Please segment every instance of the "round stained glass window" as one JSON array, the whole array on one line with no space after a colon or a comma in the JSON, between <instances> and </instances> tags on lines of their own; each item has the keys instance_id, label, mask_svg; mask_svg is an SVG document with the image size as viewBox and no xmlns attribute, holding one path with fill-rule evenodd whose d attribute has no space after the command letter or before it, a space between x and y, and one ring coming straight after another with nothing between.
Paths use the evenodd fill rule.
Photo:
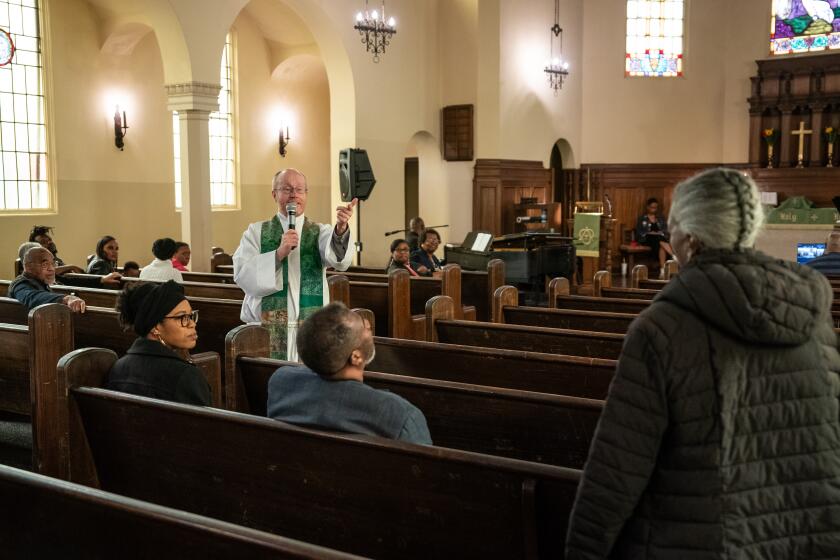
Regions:
<instances>
[{"instance_id":1,"label":"round stained glass window","mask_svg":"<svg viewBox=\"0 0 840 560\"><path fill-rule=\"evenodd\" d=\"M15 50L14 44L10 35L6 30L0 29L0 66L8 65L12 60Z\"/></svg>"}]
</instances>

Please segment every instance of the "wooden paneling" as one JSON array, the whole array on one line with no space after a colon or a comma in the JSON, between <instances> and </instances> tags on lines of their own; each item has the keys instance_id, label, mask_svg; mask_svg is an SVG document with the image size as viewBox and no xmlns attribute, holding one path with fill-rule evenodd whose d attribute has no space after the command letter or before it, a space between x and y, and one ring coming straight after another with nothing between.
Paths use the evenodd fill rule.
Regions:
<instances>
[{"instance_id":1,"label":"wooden paneling","mask_svg":"<svg viewBox=\"0 0 840 560\"><path fill-rule=\"evenodd\" d=\"M502 235L515 232L515 216L512 205L520 203L522 197L535 197L539 203L553 202L554 198L552 183L551 170L543 168L542 162L536 161L502 160L480 160L476 161L474 176L474 200L478 201L473 210L473 230L489 230L495 235Z\"/></svg>"},{"instance_id":2,"label":"wooden paneling","mask_svg":"<svg viewBox=\"0 0 840 560\"><path fill-rule=\"evenodd\" d=\"M666 217L669 213L673 190L678 183L705 169L724 165L719 163L698 164L585 164L576 172L585 177L588 169L591 179L592 200L601 200L606 193L612 202L615 221L611 247L613 258L613 266L619 265L621 257L617 247L621 244L622 228L634 228L637 217L644 211L645 201L651 197L659 198L661 211ZM794 196L804 196L820 207L832 207L831 198L837 195L840 182L840 168L813 167L800 169L794 168L779 168L771 169L749 164L725 164L726 167L739 169L752 176L762 191L779 192L779 202Z\"/></svg>"},{"instance_id":3,"label":"wooden paneling","mask_svg":"<svg viewBox=\"0 0 840 560\"><path fill-rule=\"evenodd\" d=\"M458 105L443 107L442 112L443 150L444 159L448 161L471 161L474 157L473 143L474 137L474 105Z\"/></svg>"}]
</instances>

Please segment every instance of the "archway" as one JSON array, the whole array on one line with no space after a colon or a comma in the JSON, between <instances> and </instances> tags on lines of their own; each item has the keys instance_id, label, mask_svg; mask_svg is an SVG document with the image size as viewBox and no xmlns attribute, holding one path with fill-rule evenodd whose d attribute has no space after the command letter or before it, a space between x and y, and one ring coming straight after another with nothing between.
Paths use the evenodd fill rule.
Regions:
<instances>
[{"instance_id":1,"label":"archway","mask_svg":"<svg viewBox=\"0 0 840 560\"><path fill-rule=\"evenodd\" d=\"M575 175L572 170L577 166L571 146L567 140L560 138L552 146L550 158L550 167L552 174L554 200L561 203L563 215L563 228L565 232L573 213L573 205L576 199L574 179Z\"/></svg>"}]
</instances>

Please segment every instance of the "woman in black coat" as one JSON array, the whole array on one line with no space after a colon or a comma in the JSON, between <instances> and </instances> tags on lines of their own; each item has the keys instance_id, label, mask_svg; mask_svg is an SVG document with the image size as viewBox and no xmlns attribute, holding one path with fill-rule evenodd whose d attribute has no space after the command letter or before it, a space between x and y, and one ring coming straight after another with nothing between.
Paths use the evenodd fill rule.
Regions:
<instances>
[{"instance_id":1,"label":"woman in black coat","mask_svg":"<svg viewBox=\"0 0 840 560\"><path fill-rule=\"evenodd\" d=\"M118 307L122 324L132 326L139 336L124 356L117 361L109 372L107 388L132 394L188 404L207 406L211 401L209 386L199 370L190 360L188 351L195 347L197 339L196 328L199 313L193 310L184 295L183 287L173 280L162 284L144 283L127 288L120 296Z\"/></svg>"},{"instance_id":2,"label":"woman in black coat","mask_svg":"<svg viewBox=\"0 0 840 560\"><path fill-rule=\"evenodd\" d=\"M568 529L567 558L699 559L762 558L840 558L840 377L840 356L831 318L832 290L825 277L807 267L775 259L752 249L763 218L758 191L753 181L736 170L714 169L677 185L670 217L671 240L682 270L630 327L584 471Z\"/></svg>"}]
</instances>

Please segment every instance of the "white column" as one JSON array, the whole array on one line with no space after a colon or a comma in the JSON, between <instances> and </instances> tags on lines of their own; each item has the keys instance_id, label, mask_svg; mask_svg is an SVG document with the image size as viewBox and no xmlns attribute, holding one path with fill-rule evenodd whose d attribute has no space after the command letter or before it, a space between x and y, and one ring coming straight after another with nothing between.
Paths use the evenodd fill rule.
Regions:
<instances>
[{"instance_id":1,"label":"white column","mask_svg":"<svg viewBox=\"0 0 840 560\"><path fill-rule=\"evenodd\" d=\"M194 82L179 84L167 84L168 108L178 112L180 131L181 201L181 240L189 244L191 249L191 270L203 272L209 271L212 241L212 221L210 183L209 124L209 113L218 110L218 96L221 85Z\"/></svg>"}]
</instances>

